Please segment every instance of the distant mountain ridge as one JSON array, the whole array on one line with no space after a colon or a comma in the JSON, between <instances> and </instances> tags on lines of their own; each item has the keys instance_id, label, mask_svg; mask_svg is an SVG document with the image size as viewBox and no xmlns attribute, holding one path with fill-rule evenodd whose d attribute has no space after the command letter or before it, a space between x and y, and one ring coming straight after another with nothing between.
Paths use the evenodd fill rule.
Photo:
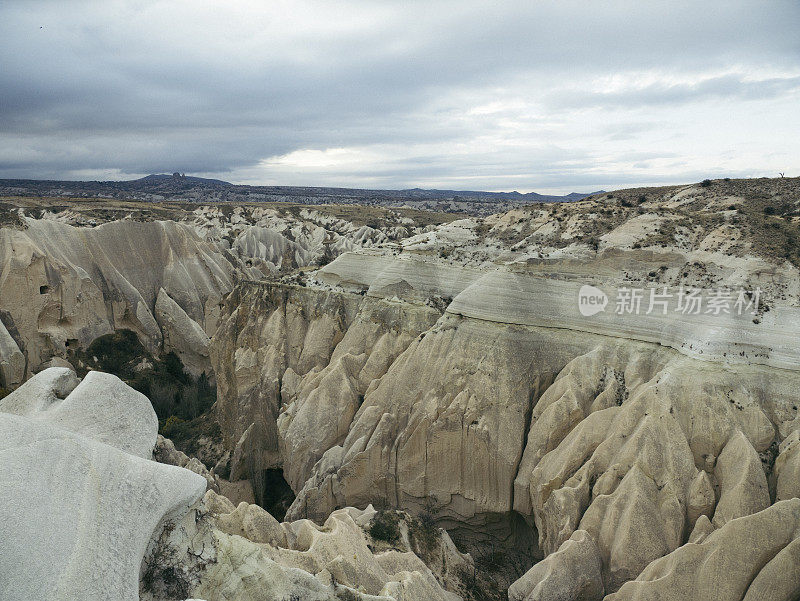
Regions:
<instances>
[{"instance_id":1,"label":"distant mountain ridge","mask_svg":"<svg viewBox=\"0 0 800 601\"><path fill-rule=\"evenodd\" d=\"M234 184L222 180L198 177L194 176L187 176L183 174L174 173L172 174L152 174L136 180L126 180L130 182L155 182L159 183L164 181L176 179L196 183L202 183L218 185L224 185L229 186Z\"/></svg>"},{"instance_id":2,"label":"distant mountain ridge","mask_svg":"<svg viewBox=\"0 0 800 601\"><path fill-rule=\"evenodd\" d=\"M442 190L417 188L402 190L392 190L299 186L257 186L233 184L225 181L175 173L171 174L152 174L139 179L123 181L73 181L0 179L0 195L16 196L107 198L152 201L173 201L199 203L208 202L282 202L302 204L355 204L391 207L405 206L432 211L486 215L537 202L570 202L582 199L599 192L569 194L561 196L535 193Z\"/></svg>"}]
</instances>

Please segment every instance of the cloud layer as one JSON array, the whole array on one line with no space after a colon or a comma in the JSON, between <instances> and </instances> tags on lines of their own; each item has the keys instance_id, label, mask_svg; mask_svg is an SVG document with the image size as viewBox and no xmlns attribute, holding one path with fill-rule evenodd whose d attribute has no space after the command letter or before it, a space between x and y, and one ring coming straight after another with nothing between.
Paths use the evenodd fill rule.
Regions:
<instances>
[{"instance_id":1,"label":"cloud layer","mask_svg":"<svg viewBox=\"0 0 800 601\"><path fill-rule=\"evenodd\" d=\"M795 1L674 1L670 3L557 1L307 1L236 2L131 0L104 2L4 2L0 7L0 177L122 179L151 173L176 171L220 177L237 183L379 187L428 187L559 192L694 180L716 176L756 176L800 172L800 5Z\"/></svg>"}]
</instances>

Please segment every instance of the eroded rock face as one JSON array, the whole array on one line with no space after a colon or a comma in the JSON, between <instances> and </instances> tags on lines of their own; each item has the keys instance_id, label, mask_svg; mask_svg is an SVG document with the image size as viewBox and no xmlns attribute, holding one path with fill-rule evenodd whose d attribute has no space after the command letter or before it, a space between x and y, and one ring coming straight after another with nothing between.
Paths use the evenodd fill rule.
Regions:
<instances>
[{"instance_id":1,"label":"eroded rock face","mask_svg":"<svg viewBox=\"0 0 800 601\"><path fill-rule=\"evenodd\" d=\"M0 386L7 388L14 388L22 382L25 374L25 359L19 347L2 322L0 320Z\"/></svg>"},{"instance_id":2,"label":"eroded rock face","mask_svg":"<svg viewBox=\"0 0 800 601\"><path fill-rule=\"evenodd\" d=\"M527 562L511 592L518 598L636 598L793 599L796 557L794 499L798 493L799 296L800 286L796 264L761 255L728 207L740 200L685 188L633 205L594 199L581 207L537 207L479 220L465 219L413 233L392 248L380 246L391 237L366 228L332 236L326 227L279 224L277 215L234 211L224 228L221 218L198 215L194 230L248 277L277 273L285 266L299 266L328 247L340 252L361 243L373 250L345 253L318 271L295 274L298 284L242 282L223 304L210 295L201 320L170 287L154 280L150 298L163 288L159 336L169 329L173 348L204 357L185 334L193 329L169 301L213 335L208 355L218 378L217 414L230 455L232 479L256 477L261 470L279 468L297 496L287 516L300 530L280 524L252 505L216 502L210 534L192 533L191 586L217 598L270 598L264 589L329 598L362 583L374 595L433 597L440 594L426 575L396 577L398 572L361 553L352 511L338 508L374 503L428 514L470 545L482 537L503 550L522 550ZM648 312L636 318L609 310L591 317L578 313L577 297L582 283L613 286L761 286L771 308L742 316ZM13 379L14 347L5 340L2 368ZM762 528L751 556L743 552L751 528ZM147 336L147 312L156 310L144 302L137 328ZM357 562L331 555L336 544L354 552ZM14 344L23 330L2 316ZM107 298L89 288L80 296L86 303ZM722 587L708 584L730 572L737 575ZM219 556L225 561L199 568Z\"/></svg>"},{"instance_id":3,"label":"eroded rock face","mask_svg":"<svg viewBox=\"0 0 800 601\"><path fill-rule=\"evenodd\" d=\"M400 301L407 317L426 308L429 320L366 380L363 371L375 351L360 345L367 317L393 301L374 295L250 285L238 293L248 302L231 302L214 345L218 371L244 357L239 370L229 370L218 408L247 414L237 427L250 428L262 402L238 399L233 392L241 381L254 391L269 391L276 441L266 466L281 465L297 497L287 516L323 518L337 507L375 503L429 511L466 541L481 531L509 544L514 514L522 515L535 530L529 536L529 558L541 550L556 573L565 568L556 552L578 530L586 532L598 549L603 594L612 593L639 574L652 562L686 544L698 523L697 539L731 520L770 506L769 486L760 458L795 424L797 372L763 365L702 361L665 346L596 334L466 317L413 301ZM774 469L783 491L792 480L793 455L788 451ZM252 428L238 447L242 458L259 437ZM226 331L248 334L245 348L227 337ZM286 326L291 315L298 327ZM259 385L268 373L269 386Z\"/></svg>"},{"instance_id":4,"label":"eroded rock face","mask_svg":"<svg viewBox=\"0 0 800 601\"><path fill-rule=\"evenodd\" d=\"M163 334L163 351L168 352L175 352L188 372L195 376L210 372L209 350L210 338L199 324L188 316L184 310L161 288L158 293L155 305L155 317Z\"/></svg>"},{"instance_id":5,"label":"eroded rock face","mask_svg":"<svg viewBox=\"0 0 800 601\"><path fill-rule=\"evenodd\" d=\"M784 500L796 497L800 497L800 430L795 430L779 445L779 454L775 462L775 472L777 476L776 497L776 501Z\"/></svg>"},{"instance_id":6,"label":"eroded rock face","mask_svg":"<svg viewBox=\"0 0 800 601\"><path fill-rule=\"evenodd\" d=\"M758 599L787 600L794 599L800 592L800 504L799 498L779 502L762 511L729 521L698 544L686 544L672 553L650 564L635 580L628 582L616 593L607 597L607 601L672 599L676 600L705 599L742 599L749 601Z\"/></svg>"},{"instance_id":7,"label":"eroded rock face","mask_svg":"<svg viewBox=\"0 0 800 601\"><path fill-rule=\"evenodd\" d=\"M209 491L188 516L166 531L145 561L142 597L145 601L161 598L171 587L187 596L213 601L282 601L286 599L404 601L412 599L430 599L434 601L459 601L462 574L470 573L473 568L472 559L458 552L444 531L432 532L425 545L428 565L412 550L416 540L409 530L410 516L397 518L397 538L391 543L373 539L367 531L377 512L369 506L366 510L347 508L333 512L321 526L307 520L279 523L260 507L243 503L235 508L227 499ZM178 583L162 576L166 573L179 574Z\"/></svg>"},{"instance_id":8,"label":"eroded rock face","mask_svg":"<svg viewBox=\"0 0 800 601\"><path fill-rule=\"evenodd\" d=\"M201 325L206 324L206 316L231 289L234 267L215 247L203 240L187 225L169 221L140 222L132 220L113 221L93 228L77 227L56 221L25 218L25 230L0 229L0 271L3 283L0 287L0 307L8 313L7 327L12 322L25 348L29 374L53 355L64 355L69 345L86 346L98 336L123 328L133 330L151 352L159 351L163 334L154 315L157 295L162 288L190 319Z\"/></svg>"},{"instance_id":9,"label":"eroded rock face","mask_svg":"<svg viewBox=\"0 0 800 601\"><path fill-rule=\"evenodd\" d=\"M149 401L111 375L91 372L80 384L74 373L65 368L51 368L38 374L0 403L0 460L3 466L0 482L4 492L0 500L0 534L4 543L0 558L0 596L11 601L37 599L60 601L71 599L138 600L140 565L152 538L157 535L166 520L179 518L205 492L206 482L201 476L180 468L159 464L150 459L155 442L157 422Z\"/></svg>"},{"instance_id":10,"label":"eroded rock face","mask_svg":"<svg viewBox=\"0 0 800 601\"><path fill-rule=\"evenodd\" d=\"M412 340L436 320L438 313L432 309L409 307L395 303L375 303L362 312L360 295L338 293L320 294L307 292L301 288L277 285L266 289L255 285L246 284L236 290L226 305L233 310L222 318L210 352L218 388L217 417L229 445L235 448L232 474L243 474L242 458L256 457L256 465L262 469L286 465L281 455L295 458L285 472L290 483L299 488L306 480L312 466L329 447L341 442L372 381L380 377ZM284 404L289 408L278 421L278 416Z\"/></svg>"},{"instance_id":11,"label":"eroded rock face","mask_svg":"<svg viewBox=\"0 0 800 601\"><path fill-rule=\"evenodd\" d=\"M603 598L603 588L599 550L591 536L586 531L578 530L562 544L558 551L538 563L521 578L512 584L508 591L509 601L544 601L558 599L568 599L576 601L598 601Z\"/></svg>"},{"instance_id":12,"label":"eroded rock face","mask_svg":"<svg viewBox=\"0 0 800 601\"><path fill-rule=\"evenodd\" d=\"M68 368L51 368L38 374L0 402L0 458L4 467L0 479L4 492L0 505L0 533L4 541L0 559L0 596L8 601L94 599L111 601L200 598L210 601L225 600L341 599L382 600L430 599L436 601L458 601L459 578L473 568L472 559L459 553L443 530L419 535L409 532L410 517L397 520L392 543L373 540L367 531L376 513L371 507L364 511L351 508L334 512L321 527L307 520L281 524L261 507L242 502L237 507L211 489L200 499L214 478L204 468L195 474L192 462L160 436L156 446L156 419L148 399L110 375L91 371L81 382ZM434 571L411 550L422 538L426 555ZM151 460L155 446L158 459L184 465L186 469Z\"/></svg>"},{"instance_id":13,"label":"eroded rock face","mask_svg":"<svg viewBox=\"0 0 800 601\"><path fill-rule=\"evenodd\" d=\"M291 511L321 514L331 503L361 504L376 496L392 506L421 507L431 501L441 516L466 525L474 521L477 526L490 515L509 512L513 502L512 483L520 461L531 404L566 359L566 354L544 352L544 346L537 348L538 336L514 327L496 327L446 316L422 337L413 342L380 380L372 383L343 443L338 464L335 455L326 456L316 467L312 478L300 493Z\"/></svg>"}]
</instances>

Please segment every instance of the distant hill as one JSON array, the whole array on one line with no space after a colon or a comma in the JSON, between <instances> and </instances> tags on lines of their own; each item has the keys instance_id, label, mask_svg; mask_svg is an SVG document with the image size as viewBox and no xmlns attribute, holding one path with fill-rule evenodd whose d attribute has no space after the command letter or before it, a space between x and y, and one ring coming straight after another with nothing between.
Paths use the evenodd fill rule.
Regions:
<instances>
[{"instance_id":1,"label":"distant hill","mask_svg":"<svg viewBox=\"0 0 800 601\"><path fill-rule=\"evenodd\" d=\"M222 180L183 175L183 174L152 174L136 180L129 180L133 182L160 183L168 181L179 181L217 185L231 186L231 183Z\"/></svg>"},{"instance_id":2,"label":"distant hill","mask_svg":"<svg viewBox=\"0 0 800 601\"><path fill-rule=\"evenodd\" d=\"M153 174L135 180L121 181L0 180L0 195L9 196L108 198L147 201L171 201L197 203L229 202L234 203L269 202L282 202L300 204L354 204L389 207L406 207L441 212L486 215L505 211L532 203L551 202L572 202L600 192L576 193L560 196L534 193L441 190L416 188L404 190L380 190L349 188L289 186L261 186L235 185L228 181L175 174Z\"/></svg>"},{"instance_id":3,"label":"distant hill","mask_svg":"<svg viewBox=\"0 0 800 601\"><path fill-rule=\"evenodd\" d=\"M413 198L468 198L499 199L513 201L552 202L563 202L579 200L595 194L603 193L603 190L587 193L578 193L574 192L566 195L545 195L534 192L522 193L516 191L506 192L468 191L448 190L415 188L399 191Z\"/></svg>"}]
</instances>

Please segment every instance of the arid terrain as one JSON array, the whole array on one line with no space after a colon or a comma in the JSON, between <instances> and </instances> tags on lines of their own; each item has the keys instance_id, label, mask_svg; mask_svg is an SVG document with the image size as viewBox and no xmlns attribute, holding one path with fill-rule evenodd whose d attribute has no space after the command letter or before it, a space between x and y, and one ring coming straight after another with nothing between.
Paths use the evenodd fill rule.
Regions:
<instances>
[{"instance_id":1,"label":"arid terrain","mask_svg":"<svg viewBox=\"0 0 800 601\"><path fill-rule=\"evenodd\" d=\"M538 202L567 202L582 199L589 194L571 193L563 196L543 195L538 193L461 191L416 189L402 190L372 190L345 188L288 186L260 186L236 185L220 180L195 177L176 173L147 176L136 180L98 182L0 179L0 196L21 196L37 198L61 198L139 200L151 202L217 203L222 202L241 204L278 202L305 205L353 205L392 208L419 209L440 212L487 215Z\"/></svg>"},{"instance_id":2,"label":"arid terrain","mask_svg":"<svg viewBox=\"0 0 800 601\"><path fill-rule=\"evenodd\" d=\"M89 197L64 189L3 188L0 211L0 451L4 459L1 535L10 547L0 555L0 589L31 598L263 600L416 599L793 601L800 593L800 178L761 178L601 192L574 202L455 201L424 197L424 202L329 201L264 199Z\"/></svg>"}]
</instances>

